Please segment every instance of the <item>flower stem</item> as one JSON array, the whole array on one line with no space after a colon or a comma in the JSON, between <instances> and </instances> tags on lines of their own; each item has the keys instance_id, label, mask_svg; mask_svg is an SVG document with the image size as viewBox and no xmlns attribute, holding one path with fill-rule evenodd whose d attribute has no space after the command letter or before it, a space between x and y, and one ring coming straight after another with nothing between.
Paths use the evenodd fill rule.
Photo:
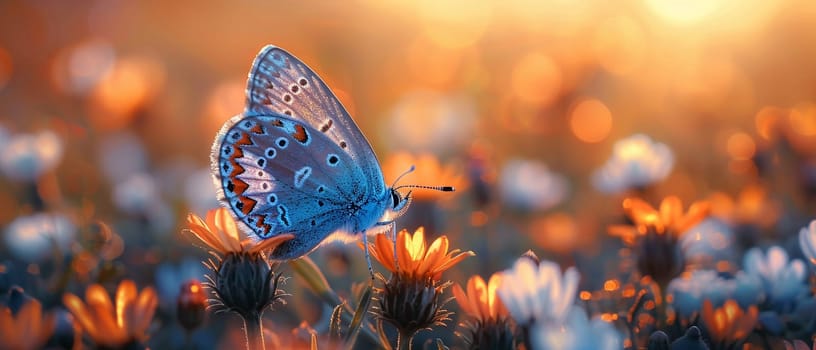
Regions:
<instances>
[{"instance_id":1,"label":"flower stem","mask_svg":"<svg viewBox=\"0 0 816 350\"><path fill-rule=\"evenodd\" d=\"M412 348L412 344L413 336L406 333L404 333L400 331L401 332L397 332L397 339L396 350L408 350Z\"/></svg>"},{"instance_id":2,"label":"flower stem","mask_svg":"<svg viewBox=\"0 0 816 350\"><path fill-rule=\"evenodd\" d=\"M247 344L247 350L265 350L262 321L261 313L253 313L249 315L243 315L242 317L244 321L244 328Z\"/></svg>"}]
</instances>

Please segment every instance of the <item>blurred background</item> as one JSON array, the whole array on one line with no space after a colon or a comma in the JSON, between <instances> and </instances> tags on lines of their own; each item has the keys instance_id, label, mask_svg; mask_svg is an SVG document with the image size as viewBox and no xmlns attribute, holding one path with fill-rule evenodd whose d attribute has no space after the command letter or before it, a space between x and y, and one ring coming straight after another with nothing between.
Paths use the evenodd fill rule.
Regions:
<instances>
[{"instance_id":1,"label":"blurred background","mask_svg":"<svg viewBox=\"0 0 816 350\"><path fill-rule=\"evenodd\" d=\"M156 285L163 305L173 305L181 282L205 272L198 261L206 255L181 234L187 212L202 215L217 205L209 169L209 152L215 133L226 120L242 111L246 76L255 54L267 43L286 49L316 70L344 104L374 147L390 183L413 163L418 169L401 183L458 186L456 194L420 193L400 228L424 226L430 235L448 234L453 247L478 253L447 276L461 284L470 274L486 275L507 268L525 250L582 270L581 290L596 290L629 276L622 242L606 233L607 224L624 223L621 200L636 195L655 205L665 196L676 195L684 201L711 200L714 210L713 238L694 249L709 263L724 261L738 264L743 248L778 243L800 257L795 235L816 213L816 3L809 1L668 0L616 1L355 0L350 2L224 1L0 1L0 168L1 288L18 285L54 307L64 291L81 292L88 283L133 279L141 286ZM312 254L339 293L367 275L357 246L330 244ZM289 330L304 319L317 328L323 315L318 302L297 302L310 297L295 280L287 285L291 303L273 316L277 328ZM158 349L177 340L164 328L150 340ZM198 336L202 345L230 338L219 330ZM174 307L166 306L159 317L171 325ZM100 239L99 220L113 231ZM732 233L750 225L746 236Z\"/></svg>"}]
</instances>

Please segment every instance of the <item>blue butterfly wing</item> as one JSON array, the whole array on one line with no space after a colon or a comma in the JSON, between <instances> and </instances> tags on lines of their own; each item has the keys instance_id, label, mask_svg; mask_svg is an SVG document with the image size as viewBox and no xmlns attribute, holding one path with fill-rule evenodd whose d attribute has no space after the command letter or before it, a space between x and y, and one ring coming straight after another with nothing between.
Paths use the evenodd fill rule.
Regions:
<instances>
[{"instance_id":1,"label":"blue butterfly wing","mask_svg":"<svg viewBox=\"0 0 816 350\"><path fill-rule=\"evenodd\" d=\"M366 180L362 170L349 155L337 146L324 134L301 122L279 114L260 116L236 116L224 125L213 146L212 163L219 187L219 199L229 206L240 225L264 239L284 233L293 233L296 238L285 243L273 253L273 258L284 259L296 258L309 252L329 235L339 230L343 231L353 224L352 219L345 210L348 204L359 201L360 187Z\"/></svg>"},{"instance_id":2,"label":"blue butterfly wing","mask_svg":"<svg viewBox=\"0 0 816 350\"><path fill-rule=\"evenodd\" d=\"M300 120L326 135L335 144L346 152L362 170L365 175L365 185L371 193L383 193L386 189L384 178L375 153L357 125L340 102L319 76L300 60L284 50L270 45L263 48L254 61L251 71L248 78L246 115L278 113L287 115L296 120Z\"/></svg>"}]
</instances>

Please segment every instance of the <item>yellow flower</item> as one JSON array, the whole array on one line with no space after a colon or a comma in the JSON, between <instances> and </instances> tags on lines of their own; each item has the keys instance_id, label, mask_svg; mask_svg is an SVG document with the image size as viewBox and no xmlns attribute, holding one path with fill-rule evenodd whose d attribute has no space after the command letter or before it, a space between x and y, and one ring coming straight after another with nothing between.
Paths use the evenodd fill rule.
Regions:
<instances>
[{"instance_id":1,"label":"yellow flower","mask_svg":"<svg viewBox=\"0 0 816 350\"><path fill-rule=\"evenodd\" d=\"M18 350L35 349L40 349L45 343L53 332L55 324L53 314L43 317L41 304L35 300L30 300L23 305L19 310L15 316L10 309L4 306L0 306L0 349Z\"/></svg>"},{"instance_id":2,"label":"yellow flower","mask_svg":"<svg viewBox=\"0 0 816 350\"><path fill-rule=\"evenodd\" d=\"M135 341L144 342L148 337L146 332L152 320L158 301L155 290L149 286L139 293L134 282L130 280L124 280L117 286L115 306L104 288L97 284L92 285L86 290L85 304L80 298L73 294L67 292L63 297L63 302L67 309L71 312L83 329L97 345L107 347L119 347Z\"/></svg>"},{"instance_id":3,"label":"yellow flower","mask_svg":"<svg viewBox=\"0 0 816 350\"><path fill-rule=\"evenodd\" d=\"M408 170L412 165L415 166L415 170L406 176L401 182L413 185L446 186L451 186L459 190L464 189L466 185L465 180L461 175L462 171L452 164L442 165L436 157L430 154L412 155L408 153L396 153L389 156L383 163L382 167L387 183L391 183ZM415 189L412 193L412 197L417 200L430 200L435 199L443 192L427 190Z\"/></svg>"},{"instance_id":4,"label":"yellow flower","mask_svg":"<svg viewBox=\"0 0 816 350\"><path fill-rule=\"evenodd\" d=\"M737 302L733 300L727 300L723 306L715 310L710 300L706 300L703 305L701 316L704 323L712 339L718 343L727 344L725 345L738 343L749 335L757 323L758 319L758 310L756 306L752 306L748 308L747 312L741 309Z\"/></svg>"},{"instance_id":5,"label":"yellow flower","mask_svg":"<svg viewBox=\"0 0 816 350\"><path fill-rule=\"evenodd\" d=\"M294 236L290 234L284 234L265 239L256 243L252 240L247 238L241 239L238 228L235 221L225 207L211 210L207 213L206 222L193 213L189 214L187 218L189 226L189 231L199 240L204 244L219 253L223 255L230 253L248 252L252 253L263 252L274 250L280 244L293 238Z\"/></svg>"},{"instance_id":6,"label":"yellow flower","mask_svg":"<svg viewBox=\"0 0 816 350\"><path fill-rule=\"evenodd\" d=\"M394 259L394 246L387 233L379 234L375 237L375 241L370 247L370 254L388 270L405 278L415 280L431 279L437 282L441 277L441 273L462 261L467 257L476 255L471 251L461 252L458 248L448 252L449 242L447 236L443 235L434 240L428 248L424 236L424 229L420 226L412 236L407 230L403 230L398 233L396 250L398 259Z\"/></svg>"},{"instance_id":7,"label":"yellow flower","mask_svg":"<svg viewBox=\"0 0 816 350\"><path fill-rule=\"evenodd\" d=\"M497 289L501 283L501 273L494 273L486 284L482 277L477 275L472 276L468 281L467 286L467 292L457 284L454 285L452 291L457 302L465 313L478 320L484 322L495 321L501 318L506 318L508 314L507 310L496 293Z\"/></svg>"},{"instance_id":8,"label":"yellow flower","mask_svg":"<svg viewBox=\"0 0 816 350\"><path fill-rule=\"evenodd\" d=\"M643 200L635 198L628 198L624 200L623 205L626 215L635 223L634 227L619 225L611 226L609 230L610 234L621 237L624 242L630 245L634 244L638 238L652 232L662 235L667 233L678 237L705 218L710 213L710 204L706 201L694 202L684 214L682 202L677 196L670 196L663 199L658 210Z\"/></svg>"}]
</instances>

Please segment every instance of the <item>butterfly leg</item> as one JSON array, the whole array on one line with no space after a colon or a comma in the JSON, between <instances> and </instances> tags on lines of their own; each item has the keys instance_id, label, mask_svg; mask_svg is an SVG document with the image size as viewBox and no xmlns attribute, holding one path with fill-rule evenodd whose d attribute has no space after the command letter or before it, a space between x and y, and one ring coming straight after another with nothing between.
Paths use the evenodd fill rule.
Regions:
<instances>
[{"instance_id":1,"label":"butterfly leg","mask_svg":"<svg viewBox=\"0 0 816 350\"><path fill-rule=\"evenodd\" d=\"M373 285L375 277L371 261L369 250L369 246L367 238L367 235L365 231L362 232L365 256L367 264L371 279L372 285Z\"/></svg>"}]
</instances>

